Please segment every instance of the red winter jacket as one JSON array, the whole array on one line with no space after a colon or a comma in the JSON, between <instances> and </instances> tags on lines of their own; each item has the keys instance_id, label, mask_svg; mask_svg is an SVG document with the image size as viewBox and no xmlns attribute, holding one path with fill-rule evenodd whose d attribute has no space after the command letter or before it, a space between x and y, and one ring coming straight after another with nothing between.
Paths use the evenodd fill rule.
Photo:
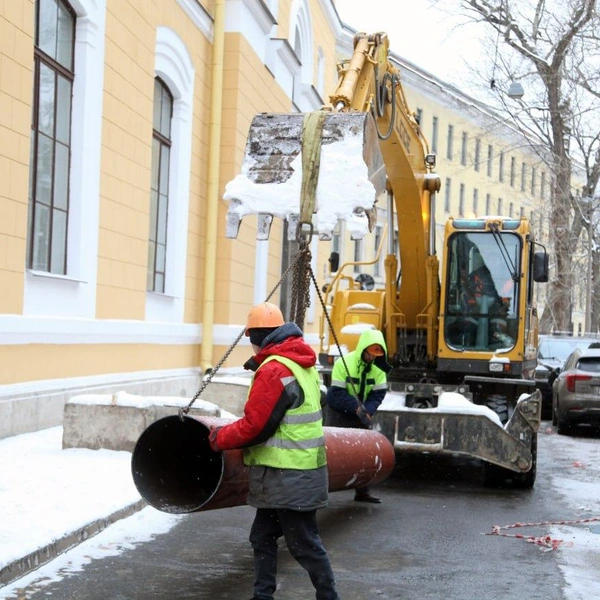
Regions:
<instances>
[{"instance_id":1,"label":"red winter jacket","mask_svg":"<svg viewBox=\"0 0 600 600\"><path fill-rule=\"evenodd\" d=\"M291 377L296 382L291 371L281 363L272 360L257 371L254 377L244 409L244 416L236 421L219 429L216 436L216 444L220 450L238 449L262 443L273 435L287 410L299 401L300 386L296 385L287 385ZM287 357L305 369L316 365L316 354L302 338L302 331L294 323L286 323L269 335L263 343L264 347L249 362L254 363L252 370L256 370L266 358L273 355Z\"/></svg>"}]
</instances>

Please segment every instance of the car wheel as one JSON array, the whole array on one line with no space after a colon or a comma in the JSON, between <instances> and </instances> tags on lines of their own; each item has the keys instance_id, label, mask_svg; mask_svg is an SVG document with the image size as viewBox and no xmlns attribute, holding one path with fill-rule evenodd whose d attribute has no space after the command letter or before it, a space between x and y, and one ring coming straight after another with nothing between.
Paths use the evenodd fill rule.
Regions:
<instances>
[{"instance_id":1,"label":"car wheel","mask_svg":"<svg viewBox=\"0 0 600 600\"><path fill-rule=\"evenodd\" d=\"M568 420L561 416L560 413L559 400L557 396L556 401L556 405L554 413L554 419L557 423L552 423L557 426L557 433L561 435L567 435L571 431L572 427Z\"/></svg>"},{"instance_id":2,"label":"car wheel","mask_svg":"<svg viewBox=\"0 0 600 600\"><path fill-rule=\"evenodd\" d=\"M557 433L561 435L567 435L571 432L572 428L572 426L566 419L562 418L558 418L557 421Z\"/></svg>"}]
</instances>

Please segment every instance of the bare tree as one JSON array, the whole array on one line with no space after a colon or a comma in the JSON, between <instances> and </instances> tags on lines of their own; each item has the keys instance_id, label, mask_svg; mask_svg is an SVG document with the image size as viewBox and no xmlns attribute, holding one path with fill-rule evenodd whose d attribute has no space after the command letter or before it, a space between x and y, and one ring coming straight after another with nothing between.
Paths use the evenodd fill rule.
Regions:
<instances>
[{"instance_id":1,"label":"bare tree","mask_svg":"<svg viewBox=\"0 0 600 600\"><path fill-rule=\"evenodd\" d=\"M594 216L592 199L596 193L600 171L600 17L596 0L457 0L468 18L491 27L493 49L488 80L499 107L520 124L524 131L539 139L544 150L539 154L551 171L551 198L549 210L549 233L554 265L545 308L540 323L542 332L571 330L573 275L573 259L584 230L591 241L598 235L590 225ZM521 102L518 111L511 109L506 98L506 90L510 81L522 81L527 91L527 101ZM574 169L580 169L586 183L579 191L572 185ZM597 257L593 271L595 287L599 287L600 261ZM593 329L597 330L600 308L598 304L592 312ZM594 293L591 298L597 298L600 293Z\"/></svg>"}]
</instances>

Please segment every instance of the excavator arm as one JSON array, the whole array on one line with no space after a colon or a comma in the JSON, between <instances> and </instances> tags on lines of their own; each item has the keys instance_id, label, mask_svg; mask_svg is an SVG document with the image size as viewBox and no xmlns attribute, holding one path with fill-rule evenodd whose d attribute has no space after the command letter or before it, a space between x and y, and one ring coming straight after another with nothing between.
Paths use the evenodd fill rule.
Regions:
<instances>
[{"instance_id":1,"label":"excavator arm","mask_svg":"<svg viewBox=\"0 0 600 600\"><path fill-rule=\"evenodd\" d=\"M380 406L373 425L393 441L396 451L459 454L484 459L486 482L511 481L516 487L531 487L535 480L537 432L540 421L540 394L531 392L536 343L533 281L547 281L547 254L534 251L535 243L528 220L499 217L449 219L445 227L444 267L440 276L435 244L435 198L441 179L434 173L435 161L413 112L408 107L398 69L389 60L389 42L385 33L355 35L353 56L339 65L339 82L326 107L306 115L257 115L250 128L241 174L228 184L224 196L229 200L228 235L235 238L244 215L259 214L258 238L266 239L273 217L288 218L290 239L305 240L316 230L322 239L329 239L338 219L344 220L354 239L362 238L374 223L376 202L387 191L388 252L384 261L385 288L359 285L354 274L344 274L344 267L367 263L344 263L325 289L327 311L321 316L321 359L325 383L336 346L353 349L362 330L374 327L384 332L392 371L387 375L391 390L399 395L391 406ZM469 302L462 290L476 262L475 246L491 265L497 265L496 278L509 269L508 290L503 289L501 312L491 304L493 297L483 292Z\"/></svg>"},{"instance_id":2,"label":"excavator arm","mask_svg":"<svg viewBox=\"0 0 600 600\"><path fill-rule=\"evenodd\" d=\"M374 227L376 202L386 190L393 198L387 213L395 213L396 223L390 225L390 233L397 229L399 258L390 252L386 258L385 329L390 351L396 352L399 339L426 339L418 352L432 362L436 355L438 304L438 263L435 255L434 196L440 185L439 177L433 173L435 159L406 100L398 72L389 59L389 40L384 32L371 35L360 33L355 36L353 57L338 66L339 82L328 104L314 114L258 114L251 124L241 173L227 185L224 196L229 201L227 237L237 237L242 218L249 214L258 214L257 239L267 239L274 216L287 219L289 240L316 230L322 240L330 239L338 220L344 220L353 239L360 239Z\"/></svg>"},{"instance_id":3,"label":"excavator arm","mask_svg":"<svg viewBox=\"0 0 600 600\"><path fill-rule=\"evenodd\" d=\"M386 336L392 350L397 350L397 332L401 331L402 340L426 336L426 361L434 361L437 347L438 287L438 263L435 253L435 193L440 189L440 179L433 171L436 157L429 153L428 145L414 116L407 103L398 70L389 60L389 42L386 34L365 35L356 34L353 58L340 66L340 83L331 97L331 104L337 111L354 110L368 112L374 115L377 129L378 141L388 178L388 189L393 196L392 207L395 213L400 262L399 267L395 255L389 254L386 260ZM397 274L400 267L401 279Z\"/></svg>"}]
</instances>

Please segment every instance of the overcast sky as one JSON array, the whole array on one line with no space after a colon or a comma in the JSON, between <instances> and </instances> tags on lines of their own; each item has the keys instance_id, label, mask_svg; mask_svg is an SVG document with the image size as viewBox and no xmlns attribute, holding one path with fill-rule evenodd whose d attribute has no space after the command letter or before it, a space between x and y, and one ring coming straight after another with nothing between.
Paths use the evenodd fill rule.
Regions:
<instances>
[{"instance_id":1,"label":"overcast sky","mask_svg":"<svg viewBox=\"0 0 600 600\"><path fill-rule=\"evenodd\" d=\"M487 31L483 25L465 24L465 16L448 14L448 9L436 8L430 0L343 0L335 0L336 9L342 21L355 30L370 33L381 31L388 32L391 48L393 52L446 81L456 84L464 83L468 68L465 63L473 64L476 57L481 56L481 39ZM457 0L447 0L442 4L446 7L457 6Z\"/></svg>"}]
</instances>

